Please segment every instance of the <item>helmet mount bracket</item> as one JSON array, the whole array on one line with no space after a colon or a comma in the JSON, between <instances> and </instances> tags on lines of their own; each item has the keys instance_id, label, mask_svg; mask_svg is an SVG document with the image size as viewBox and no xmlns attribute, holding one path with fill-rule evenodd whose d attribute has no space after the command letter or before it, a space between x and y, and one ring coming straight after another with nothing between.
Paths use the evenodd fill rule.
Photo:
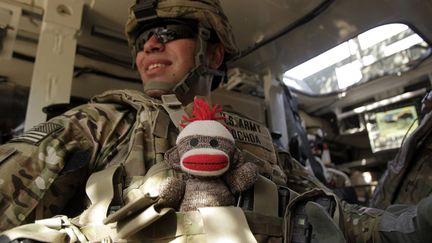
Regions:
<instances>
[{"instance_id":1,"label":"helmet mount bracket","mask_svg":"<svg viewBox=\"0 0 432 243\"><path fill-rule=\"evenodd\" d=\"M138 23L147 21L158 18L156 10L158 2L157 0L137 0L133 10L135 17Z\"/></svg>"}]
</instances>

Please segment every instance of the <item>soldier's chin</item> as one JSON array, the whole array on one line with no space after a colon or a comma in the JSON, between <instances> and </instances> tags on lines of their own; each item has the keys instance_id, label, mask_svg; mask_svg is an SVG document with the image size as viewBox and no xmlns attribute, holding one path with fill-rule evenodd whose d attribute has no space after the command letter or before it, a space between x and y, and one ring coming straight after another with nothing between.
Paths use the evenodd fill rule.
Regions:
<instances>
[{"instance_id":1,"label":"soldier's chin","mask_svg":"<svg viewBox=\"0 0 432 243\"><path fill-rule=\"evenodd\" d=\"M169 91L158 89L152 89L144 91L144 93L153 98L159 98L163 95L170 94L173 92Z\"/></svg>"}]
</instances>

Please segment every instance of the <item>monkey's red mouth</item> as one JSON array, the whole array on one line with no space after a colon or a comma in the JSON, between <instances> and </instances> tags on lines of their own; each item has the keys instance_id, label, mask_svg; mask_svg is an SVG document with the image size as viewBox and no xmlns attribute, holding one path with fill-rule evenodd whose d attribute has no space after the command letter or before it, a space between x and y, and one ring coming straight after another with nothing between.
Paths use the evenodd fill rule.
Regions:
<instances>
[{"instance_id":1,"label":"monkey's red mouth","mask_svg":"<svg viewBox=\"0 0 432 243\"><path fill-rule=\"evenodd\" d=\"M228 160L226 156L224 155L213 155L203 154L199 154L197 155L192 155L188 156L183 159L183 166L188 169L199 171L217 171L222 169L228 166Z\"/></svg>"}]
</instances>

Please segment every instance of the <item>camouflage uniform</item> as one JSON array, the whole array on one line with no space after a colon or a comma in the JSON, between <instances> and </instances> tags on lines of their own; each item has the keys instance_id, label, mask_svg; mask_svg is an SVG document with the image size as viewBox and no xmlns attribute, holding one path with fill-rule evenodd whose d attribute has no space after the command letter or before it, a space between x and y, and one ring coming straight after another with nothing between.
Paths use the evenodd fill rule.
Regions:
<instances>
[{"instance_id":1,"label":"camouflage uniform","mask_svg":"<svg viewBox=\"0 0 432 243\"><path fill-rule=\"evenodd\" d=\"M120 91L118 92L108 92L93 99L93 103L81 106L69 111L64 114L36 127L23 135L2 146L0 150L0 213L5 216L0 219L0 230L2 230L31 221L36 217L41 218L50 217L60 212L78 189L83 186L90 173L106 168L109 164L124 163L128 176L144 175L149 167L163 159L163 153L175 143L176 128L167 121L163 133L154 130L155 124L161 116L161 102L134 91ZM35 138L33 133L42 135Z\"/></svg>"},{"instance_id":2,"label":"camouflage uniform","mask_svg":"<svg viewBox=\"0 0 432 243\"><path fill-rule=\"evenodd\" d=\"M108 171L113 177L112 185L106 184L101 187L113 187L115 193L124 195L115 195L111 204L123 207L106 218L114 221L111 216L134 204L135 200L148 199L141 192L153 175L165 177L175 175L158 167L163 165L163 153L174 145L177 131L159 100L153 99L135 91L111 91L92 99L92 103L78 107L35 128L0 148L0 212L5 216L0 219L0 231L32 221L36 218L45 218L70 210L68 203L76 192L81 192L85 181L87 181L86 189L102 185L92 179ZM297 220L304 221L295 213L306 204L306 212L315 213L309 219L319 232L315 236L321 243L334 242L332 237L325 237L329 233L352 242L380 242L380 218L386 214L382 211L366 209L339 202L322 184L286 153L275 153L267 128L232 112L226 112L227 124L238 146L244 150L245 160L254 162L260 166L260 173L271 180L271 187L287 185L288 205L282 204L282 217L268 215L245 209L244 217L258 242L273 242L292 241ZM175 1L159 0L156 17L169 17L198 19L201 25L215 30L229 54L235 54L235 46L230 27L217 1L211 0L189 1ZM205 238L202 223L204 219L195 212L184 214L173 214L176 221L158 221L144 229L131 232L135 234L131 241L142 241L148 237L161 236L156 242L167 242L180 234L183 240L202 242ZM79 237L74 241L101 240L124 231L134 221L120 222L102 235L94 225L74 223L62 216L59 228L54 227L54 232L64 226L86 233L84 238ZM131 46L136 48L134 41L141 28L132 13L125 29ZM322 197L329 198L337 204L330 211L332 218L320 208L305 202ZM278 200L277 189L275 197L255 197L253 201L260 201L261 211L274 213L274 206L266 206ZM389 231L394 229L392 222L399 222L390 218L384 228ZM116 174L118 164L124 167L125 176ZM79 216L80 220L91 214L87 209ZM206 51L200 36L197 46ZM87 194L92 203L89 209L96 205L92 195ZM81 212L86 207L79 202L77 212ZM202 74L199 64L195 74ZM194 84L191 78L189 83L184 80L179 83ZM106 217L108 212L103 213L100 220ZM104 197L103 193L96 191L97 195ZM69 216L77 215L71 212Z\"/></svg>"},{"instance_id":3,"label":"camouflage uniform","mask_svg":"<svg viewBox=\"0 0 432 243\"><path fill-rule=\"evenodd\" d=\"M379 208L385 208L392 204L398 203L401 204L416 204L422 199L426 197L432 193L432 137L432 114L431 110L432 104L432 92L429 92L423 99L423 105L421 111L421 120L419 125L416 130L405 139L398 153L394 159L388 163L388 167L386 172L381 178L379 185L375 191L371 202L371 206Z\"/></svg>"},{"instance_id":4,"label":"camouflage uniform","mask_svg":"<svg viewBox=\"0 0 432 243\"><path fill-rule=\"evenodd\" d=\"M1 212L5 216L0 219L1 231L32 221L36 218L44 218L67 212L64 208L75 192L81 189L91 173L124 164L125 174L118 180L124 189L123 201L117 204L128 203L140 197L140 184L136 184L154 163L160 165L165 151L174 145L177 131L162 107L161 101L150 98L137 91L110 91L92 99L92 103L78 107L35 128L11 142L0 147ZM334 198L328 190L302 166L286 153L281 152L277 155L274 149L264 146L268 131L262 126L231 111L224 114L228 119L228 128L235 134L250 132L258 136L256 140L236 140L237 145L244 151L245 159L260 165L261 173L281 186L287 186L289 190L289 204L284 217L280 217L268 216L246 209L245 213L249 226L258 242L282 242L284 238L291 240L294 235L290 226L298 217L293 209L318 196L328 196ZM336 199L337 205L333 211L333 219L328 219L326 225L339 225L341 236L351 242L397 242L392 238L399 234L413 235L419 227L409 227L403 231L396 227L407 220L413 221L420 220L420 227L429 227L426 219L417 216L417 208L396 208L392 211L365 208L340 202ZM168 228L178 232L198 234L195 239L204 239L199 225L202 219L194 213L177 214L177 221L198 220L193 228ZM166 237L166 231L160 231L162 225L171 225L172 221L162 220L135 234L131 239L144 239L150 236ZM408 218L400 217L405 212L410 212ZM334 235L337 229L324 231ZM430 210L426 201L423 211ZM332 242L332 237L319 242ZM87 233L86 237L91 237L92 233ZM36 138L34 134L44 135ZM318 223L326 219L319 218ZM415 237L425 237L419 234ZM288 224L284 224L284 218Z\"/></svg>"}]
</instances>

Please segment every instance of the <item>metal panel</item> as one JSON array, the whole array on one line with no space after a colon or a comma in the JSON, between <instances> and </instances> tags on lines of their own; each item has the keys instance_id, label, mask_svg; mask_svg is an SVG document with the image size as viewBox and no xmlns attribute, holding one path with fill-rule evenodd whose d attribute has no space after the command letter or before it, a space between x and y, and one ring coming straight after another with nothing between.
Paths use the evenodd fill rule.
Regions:
<instances>
[{"instance_id":1,"label":"metal panel","mask_svg":"<svg viewBox=\"0 0 432 243\"><path fill-rule=\"evenodd\" d=\"M0 26L4 31L2 37L4 38L0 38L1 45L0 52L0 58L10 59L12 56L14 45L15 40L18 29L19 20L21 16L21 8L16 6L5 3L0 2Z\"/></svg>"},{"instance_id":2,"label":"metal panel","mask_svg":"<svg viewBox=\"0 0 432 243\"><path fill-rule=\"evenodd\" d=\"M44 17L41 30L34 68L25 124L25 130L29 129L33 126L46 120L46 114L42 113L42 108L48 105L58 103L69 103L75 58L76 44L76 34L80 28L82 13L84 2L81 0L51 0L46 2Z\"/></svg>"}]
</instances>

